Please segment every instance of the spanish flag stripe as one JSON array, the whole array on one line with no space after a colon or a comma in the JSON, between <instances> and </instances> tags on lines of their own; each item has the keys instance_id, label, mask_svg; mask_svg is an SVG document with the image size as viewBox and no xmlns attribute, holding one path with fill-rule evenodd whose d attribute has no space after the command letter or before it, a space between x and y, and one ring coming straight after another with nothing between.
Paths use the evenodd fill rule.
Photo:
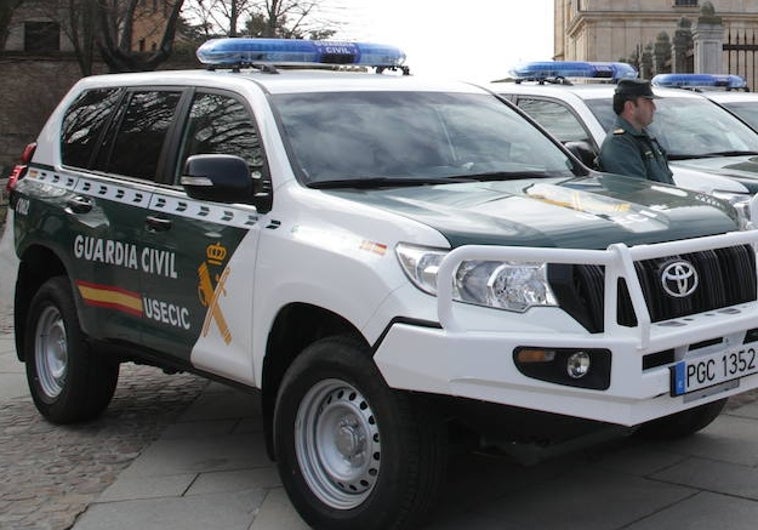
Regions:
<instances>
[{"instance_id":1,"label":"spanish flag stripe","mask_svg":"<svg viewBox=\"0 0 758 530\"><path fill-rule=\"evenodd\" d=\"M141 315L143 311L141 296L137 293L123 289L118 287L92 283L83 281L77 281L76 284L82 297L87 304L100 307L105 307L126 312L135 315Z\"/></svg>"}]
</instances>

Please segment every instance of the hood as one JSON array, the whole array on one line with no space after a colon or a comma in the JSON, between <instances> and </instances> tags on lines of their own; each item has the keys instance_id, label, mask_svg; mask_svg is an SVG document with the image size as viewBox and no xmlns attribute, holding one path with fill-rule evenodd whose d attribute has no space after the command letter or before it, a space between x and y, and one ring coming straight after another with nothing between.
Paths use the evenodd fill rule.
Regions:
<instances>
[{"instance_id":1,"label":"hood","mask_svg":"<svg viewBox=\"0 0 758 530\"><path fill-rule=\"evenodd\" d=\"M731 178L737 181L746 187L752 193L758 192L758 156L752 155L742 155L738 156L726 156L710 158L699 158L680 160L671 163L672 169L676 172L675 168L684 168L718 175Z\"/></svg>"},{"instance_id":2,"label":"hood","mask_svg":"<svg viewBox=\"0 0 758 530\"><path fill-rule=\"evenodd\" d=\"M602 249L613 243L624 242L630 245L660 242L716 234L739 229L736 213L729 205L711 196L637 179L612 175L593 174L593 176L564 179L538 179L446 184L427 186L364 190L330 190L325 192L396 213L433 227L444 235L453 247L472 244Z\"/></svg>"}]
</instances>

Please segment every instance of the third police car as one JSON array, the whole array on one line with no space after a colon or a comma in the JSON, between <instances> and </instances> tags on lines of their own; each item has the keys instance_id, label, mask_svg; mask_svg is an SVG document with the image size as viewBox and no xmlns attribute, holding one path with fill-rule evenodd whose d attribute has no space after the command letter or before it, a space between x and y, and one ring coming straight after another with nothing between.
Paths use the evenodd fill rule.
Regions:
<instances>
[{"instance_id":1,"label":"third police car","mask_svg":"<svg viewBox=\"0 0 758 530\"><path fill-rule=\"evenodd\" d=\"M462 83L428 82L409 75L397 48L357 43L236 39L209 42L198 53L208 70L95 76L76 83L23 156L10 181L16 248L20 261L15 293L15 327L19 359L25 363L32 396L39 411L54 424L88 420L100 414L112 398L121 362L134 361L201 374L260 392L267 444L294 506L312 527L335 529L416 528L443 480L449 436L454 432L504 450L538 439L542 449L603 429L630 429L646 436L669 438L693 433L714 420L729 396L758 388L758 311L755 250L758 236L728 203L708 195L589 170L515 108L486 90ZM384 73L278 68L294 61L372 66Z\"/></svg>"}]
</instances>

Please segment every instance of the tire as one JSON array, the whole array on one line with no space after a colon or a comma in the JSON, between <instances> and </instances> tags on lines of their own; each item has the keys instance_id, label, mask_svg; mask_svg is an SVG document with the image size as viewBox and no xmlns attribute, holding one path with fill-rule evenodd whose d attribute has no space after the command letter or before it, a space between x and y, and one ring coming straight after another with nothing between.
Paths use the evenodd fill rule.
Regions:
<instances>
[{"instance_id":1,"label":"tire","mask_svg":"<svg viewBox=\"0 0 758 530\"><path fill-rule=\"evenodd\" d=\"M66 277L54 277L43 284L32 299L25 332L24 351L27 380L34 403L41 414L56 425L90 420L100 415L110 402L115 390L119 373L119 363L112 360L98 357L90 351L80 326L69 282Z\"/></svg>"},{"instance_id":2,"label":"tire","mask_svg":"<svg viewBox=\"0 0 758 530\"><path fill-rule=\"evenodd\" d=\"M415 528L434 503L447 463L446 438L442 423L428 410L421 411L418 403L407 394L389 389L373 362L367 347L357 341L344 337L332 337L318 341L307 347L289 368L279 389L274 417L274 444L280 476L292 503L306 522L317 530L367 530Z\"/></svg>"},{"instance_id":3,"label":"tire","mask_svg":"<svg viewBox=\"0 0 758 530\"><path fill-rule=\"evenodd\" d=\"M706 427L716 419L726 405L727 399L722 399L716 401L642 424L635 432L634 436L649 440L671 440L685 437L693 434Z\"/></svg>"}]
</instances>

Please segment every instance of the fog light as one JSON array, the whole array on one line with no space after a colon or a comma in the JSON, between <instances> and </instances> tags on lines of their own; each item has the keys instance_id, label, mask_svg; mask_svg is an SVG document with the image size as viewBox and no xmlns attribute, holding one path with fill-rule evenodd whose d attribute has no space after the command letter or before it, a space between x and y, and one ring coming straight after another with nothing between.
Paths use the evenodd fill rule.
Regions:
<instances>
[{"instance_id":1,"label":"fog light","mask_svg":"<svg viewBox=\"0 0 758 530\"><path fill-rule=\"evenodd\" d=\"M590 366L590 358L589 354L583 351L579 351L570 355L567 360L567 372L570 377L574 379L578 379L583 377L588 373Z\"/></svg>"}]
</instances>

